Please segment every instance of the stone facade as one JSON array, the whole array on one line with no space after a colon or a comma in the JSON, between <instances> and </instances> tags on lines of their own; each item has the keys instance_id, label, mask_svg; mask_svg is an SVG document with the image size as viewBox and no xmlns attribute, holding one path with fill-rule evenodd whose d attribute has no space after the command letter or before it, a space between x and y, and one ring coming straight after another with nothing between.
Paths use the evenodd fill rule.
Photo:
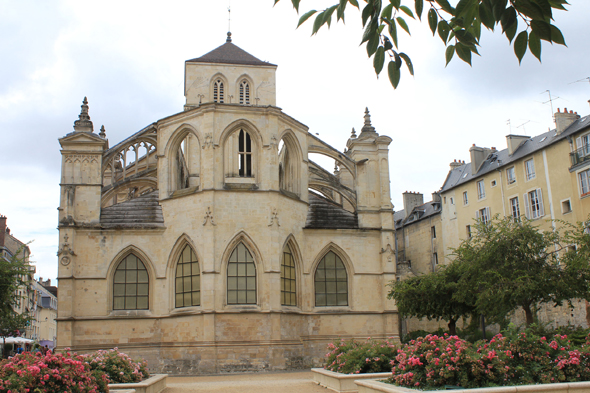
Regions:
<instances>
[{"instance_id":1,"label":"stone facade","mask_svg":"<svg viewBox=\"0 0 590 393\"><path fill-rule=\"evenodd\" d=\"M349 137L346 152L336 150L308 132L308 128L276 107L275 65L261 61L234 45L229 35L226 43L208 54L185 62L185 110L159 120L110 148L104 127L95 134L86 98L73 132L60 139L62 158L61 201L59 209L59 282L57 347L83 351L112 347L148 360L150 369L173 374L185 374L302 368L322 363L327 343L337 338L398 337L398 316L393 302L387 299L386 283L396 278L393 213L389 185L388 147L392 140L375 132L367 109L361 134ZM320 153L336 161L334 174L308 159L309 153Z\"/></svg>"}]
</instances>

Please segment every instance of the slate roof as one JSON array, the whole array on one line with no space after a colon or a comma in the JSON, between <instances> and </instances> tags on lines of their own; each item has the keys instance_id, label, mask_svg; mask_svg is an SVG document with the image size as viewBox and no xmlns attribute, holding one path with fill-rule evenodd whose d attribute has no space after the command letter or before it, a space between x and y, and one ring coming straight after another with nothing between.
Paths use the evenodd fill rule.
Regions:
<instances>
[{"instance_id":1,"label":"slate roof","mask_svg":"<svg viewBox=\"0 0 590 393\"><path fill-rule=\"evenodd\" d=\"M339 205L325 198L310 192L309 195L309 208L305 228L322 229L358 229L358 219L357 215L346 210Z\"/></svg>"},{"instance_id":2,"label":"slate roof","mask_svg":"<svg viewBox=\"0 0 590 393\"><path fill-rule=\"evenodd\" d=\"M503 150L490 153L487 158L480 167L477 173L472 173L471 163L467 163L450 170L441 191L444 192L480 177L499 168L505 167L521 159L577 133L585 129L590 127L590 116L585 116L575 121L563 132L558 136L555 129L547 132L530 138L520 145L512 155L510 156L507 148Z\"/></svg>"},{"instance_id":3,"label":"slate roof","mask_svg":"<svg viewBox=\"0 0 590 393\"><path fill-rule=\"evenodd\" d=\"M396 229L399 229L405 226L413 224L422 220L433 216L441 213L441 202L431 201L415 207L410 214L406 220L405 214L405 210L401 210L394 213L394 221Z\"/></svg>"},{"instance_id":4,"label":"slate roof","mask_svg":"<svg viewBox=\"0 0 590 393\"><path fill-rule=\"evenodd\" d=\"M198 58L187 60L187 62L208 63L237 64L246 65L277 66L268 62L262 61L235 45L231 42L231 38L228 37L226 43Z\"/></svg>"},{"instance_id":5,"label":"slate roof","mask_svg":"<svg viewBox=\"0 0 590 393\"><path fill-rule=\"evenodd\" d=\"M161 205L159 203L159 193L157 190L130 200L107 207L101 209L100 223L103 228L164 228L164 222Z\"/></svg>"}]
</instances>

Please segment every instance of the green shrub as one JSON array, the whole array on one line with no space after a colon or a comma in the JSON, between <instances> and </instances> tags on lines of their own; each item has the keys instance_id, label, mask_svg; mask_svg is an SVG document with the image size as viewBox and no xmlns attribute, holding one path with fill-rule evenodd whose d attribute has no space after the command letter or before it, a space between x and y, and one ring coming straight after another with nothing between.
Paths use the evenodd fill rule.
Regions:
<instances>
[{"instance_id":1,"label":"green shrub","mask_svg":"<svg viewBox=\"0 0 590 393\"><path fill-rule=\"evenodd\" d=\"M118 347L111 350L100 350L88 355L84 355L92 370L96 370L107 375L110 383L136 383L148 378L149 374L146 361L140 362L135 362L127 355L118 351Z\"/></svg>"},{"instance_id":2,"label":"green shrub","mask_svg":"<svg viewBox=\"0 0 590 393\"><path fill-rule=\"evenodd\" d=\"M329 352L326 355L326 363L325 368L332 371L348 374L390 372L391 368L390 362L394 359L397 353L398 345L388 340L373 340L369 339L364 342L359 342L352 340L347 341L343 340L328 345Z\"/></svg>"}]
</instances>

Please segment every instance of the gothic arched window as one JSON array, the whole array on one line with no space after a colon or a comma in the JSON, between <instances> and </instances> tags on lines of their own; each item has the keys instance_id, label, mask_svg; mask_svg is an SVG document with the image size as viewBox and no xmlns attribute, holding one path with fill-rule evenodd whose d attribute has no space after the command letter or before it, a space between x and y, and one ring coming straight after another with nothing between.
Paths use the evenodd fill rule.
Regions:
<instances>
[{"instance_id":1,"label":"gothic arched window","mask_svg":"<svg viewBox=\"0 0 590 393\"><path fill-rule=\"evenodd\" d=\"M145 310L149 308L149 276L144 264L138 257L133 254L128 254L119 264L114 274L113 293L113 310Z\"/></svg>"},{"instance_id":2,"label":"gothic arched window","mask_svg":"<svg viewBox=\"0 0 590 393\"><path fill-rule=\"evenodd\" d=\"M175 289L175 303L176 307L200 306L200 274L199 263L195 253L190 246L186 245L179 257L176 270Z\"/></svg>"},{"instance_id":3,"label":"gothic arched window","mask_svg":"<svg viewBox=\"0 0 590 393\"><path fill-rule=\"evenodd\" d=\"M341 259L334 252L330 251L325 255L317 266L314 278L315 290L315 306L348 306L348 290L347 273L344 265Z\"/></svg>"},{"instance_id":4,"label":"gothic arched window","mask_svg":"<svg viewBox=\"0 0 590 393\"><path fill-rule=\"evenodd\" d=\"M217 79L214 83L213 88L213 101L216 102L220 103L224 103L224 84L222 80L221 79Z\"/></svg>"},{"instance_id":5,"label":"gothic arched window","mask_svg":"<svg viewBox=\"0 0 590 393\"><path fill-rule=\"evenodd\" d=\"M281 305L292 306L297 306L296 291L296 279L294 259L291 251L288 245L286 245L283 251L283 255L281 265Z\"/></svg>"},{"instance_id":6,"label":"gothic arched window","mask_svg":"<svg viewBox=\"0 0 590 393\"><path fill-rule=\"evenodd\" d=\"M239 243L234 249L230 257L227 268L227 304L256 304L256 267L252 255L243 243Z\"/></svg>"},{"instance_id":7,"label":"gothic arched window","mask_svg":"<svg viewBox=\"0 0 590 393\"><path fill-rule=\"evenodd\" d=\"M249 82L245 79L240 82L239 89L239 103L243 105L249 105L250 103L250 87Z\"/></svg>"}]
</instances>

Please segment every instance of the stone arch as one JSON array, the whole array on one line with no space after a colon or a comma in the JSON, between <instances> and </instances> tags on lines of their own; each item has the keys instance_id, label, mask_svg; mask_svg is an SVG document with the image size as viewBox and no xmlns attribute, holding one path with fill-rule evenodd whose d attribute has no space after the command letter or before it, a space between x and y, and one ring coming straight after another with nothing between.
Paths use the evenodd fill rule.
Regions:
<instances>
[{"instance_id":1,"label":"stone arch","mask_svg":"<svg viewBox=\"0 0 590 393\"><path fill-rule=\"evenodd\" d=\"M170 284L169 287L169 309L172 310L179 309L176 305L176 270L181 253L183 252L186 246L190 247L194 253L196 255L199 267L199 280L203 279L202 278L203 267L201 255L192 238L184 232L183 234L179 236L170 251L166 268L166 275ZM199 305L202 305L202 298ZM202 281L199 286L202 287ZM190 307L188 306L184 306L183 308ZM192 307L199 307L197 306L189 306Z\"/></svg>"},{"instance_id":2,"label":"stone arch","mask_svg":"<svg viewBox=\"0 0 590 393\"><path fill-rule=\"evenodd\" d=\"M302 292L303 288L302 281L303 283L303 260L301 252L298 244L293 234L290 234L285 240L281 249L280 263L282 266L283 260L283 252L288 245L295 266L296 304L294 307L302 308L301 307L303 300Z\"/></svg>"},{"instance_id":3,"label":"stone arch","mask_svg":"<svg viewBox=\"0 0 590 393\"><path fill-rule=\"evenodd\" d=\"M261 275L265 272L262 254L254 242L245 231L240 231L229 241L223 254L222 255L220 270L221 276L223 280L223 304L228 306L228 267L230 263L230 257L236 248L240 246L240 244L243 244L252 257L256 271L255 272L256 303L240 304L231 303L232 305L243 306L259 306L261 301Z\"/></svg>"},{"instance_id":4,"label":"stone arch","mask_svg":"<svg viewBox=\"0 0 590 393\"><path fill-rule=\"evenodd\" d=\"M301 165L302 167L303 156L301 147L298 140L291 129L286 129L281 135L279 142L284 141L278 153L279 155L279 163L278 167L279 173L279 189L296 194L297 196L301 196L302 170Z\"/></svg>"},{"instance_id":5,"label":"stone arch","mask_svg":"<svg viewBox=\"0 0 590 393\"><path fill-rule=\"evenodd\" d=\"M352 280L354 276L354 271L352 262L345 251L335 243L330 242L318 253L312 265L311 272L312 291L314 299L313 300L313 307L345 307L352 308L353 291ZM339 257L343 264L347 275L346 281L347 295L347 305L328 305L320 306L316 305L316 281L315 276L318 266L324 257L331 252Z\"/></svg>"},{"instance_id":6,"label":"stone arch","mask_svg":"<svg viewBox=\"0 0 590 393\"><path fill-rule=\"evenodd\" d=\"M155 269L151 260L146 253L136 246L132 244L130 244L117 253L111 261L107 270L107 313L114 312L113 307L114 276L117 268L122 261L128 256L132 254L139 258L147 270L148 276L148 286L149 290L148 295L148 310L118 310L126 313L133 312L149 311L153 310L154 298L155 282L157 278Z\"/></svg>"},{"instance_id":7,"label":"stone arch","mask_svg":"<svg viewBox=\"0 0 590 393\"><path fill-rule=\"evenodd\" d=\"M101 207L103 208L125 201L158 189L156 168L154 168L153 172L148 173L149 177L143 177L136 179L129 179L116 185L114 188L112 187L104 192L101 197ZM121 200L120 196L126 193L129 195Z\"/></svg>"},{"instance_id":8,"label":"stone arch","mask_svg":"<svg viewBox=\"0 0 590 393\"><path fill-rule=\"evenodd\" d=\"M259 130L250 121L243 119L238 119L227 126L220 136L220 143L223 147L224 161L224 178L246 178L259 179L259 163L261 151L263 144L262 138ZM243 138L251 140L250 151L246 153L247 147L244 140L244 153L240 152L240 146L241 130L245 133ZM248 165L248 155L251 157Z\"/></svg>"},{"instance_id":9,"label":"stone arch","mask_svg":"<svg viewBox=\"0 0 590 393\"><path fill-rule=\"evenodd\" d=\"M201 162L201 146L199 132L191 125L185 123L178 127L172 134L168 140L164 151L168 161L168 194L171 195L174 191L189 188L193 188L199 185L199 178Z\"/></svg>"},{"instance_id":10,"label":"stone arch","mask_svg":"<svg viewBox=\"0 0 590 393\"><path fill-rule=\"evenodd\" d=\"M252 78L248 74L244 73L237 78L235 82L235 92L236 96L234 101L242 105L253 105L254 89L254 82ZM248 97L246 97L246 91L243 92L245 96L242 96L241 85L243 81L247 81L249 89L248 93Z\"/></svg>"},{"instance_id":11,"label":"stone arch","mask_svg":"<svg viewBox=\"0 0 590 393\"><path fill-rule=\"evenodd\" d=\"M210 102L223 103L227 103L228 101L227 96L228 98L228 87L229 87L227 78L221 73L217 72L210 80L210 85L209 92ZM216 84L219 80L223 85L222 92L219 91L219 86L217 86L217 101L215 96L216 88Z\"/></svg>"}]
</instances>

